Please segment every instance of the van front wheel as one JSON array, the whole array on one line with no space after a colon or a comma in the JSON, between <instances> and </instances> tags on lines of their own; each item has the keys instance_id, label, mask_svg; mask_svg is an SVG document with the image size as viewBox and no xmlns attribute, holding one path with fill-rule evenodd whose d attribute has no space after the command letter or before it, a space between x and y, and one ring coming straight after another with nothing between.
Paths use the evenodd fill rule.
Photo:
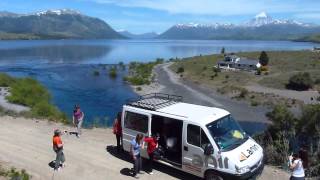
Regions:
<instances>
[{"instance_id":1,"label":"van front wheel","mask_svg":"<svg viewBox=\"0 0 320 180\"><path fill-rule=\"evenodd\" d=\"M218 175L214 172L212 171L208 171L205 176L205 180L223 180L223 178Z\"/></svg>"}]
</instances>

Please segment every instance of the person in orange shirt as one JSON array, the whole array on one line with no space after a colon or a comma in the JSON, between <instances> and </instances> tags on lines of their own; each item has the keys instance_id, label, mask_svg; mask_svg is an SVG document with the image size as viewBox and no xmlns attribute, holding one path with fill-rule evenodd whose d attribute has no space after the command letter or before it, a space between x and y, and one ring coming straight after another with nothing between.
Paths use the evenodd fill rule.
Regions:
<instances>
[{"instance_id":1,"label":"person in orange shirt","mask_svg":"<svg viewBox=\"0 0 320 180\"><path fill-rule=\"evenodd\" d=\"M54 130L53 143L53 150L55 151L56 155L55 165L54 170L59 170L60 168L61 167L59 166L64 167L65 157L63 151L63 143L61 137L61 131L59 129L55 129L57 130Z\"/></svg>"}]
</instances>

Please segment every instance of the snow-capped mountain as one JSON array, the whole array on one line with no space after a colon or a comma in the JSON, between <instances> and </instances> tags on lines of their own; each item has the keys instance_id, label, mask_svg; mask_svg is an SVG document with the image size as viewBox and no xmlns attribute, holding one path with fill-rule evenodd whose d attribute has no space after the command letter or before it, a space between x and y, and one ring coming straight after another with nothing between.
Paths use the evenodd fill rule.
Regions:
<instances>
[{"instance_id":1,"label":"snow-capped mountain","mask_svg":"<svg viewBox=\"0 0 320 180\"><path fill-rule=\"evenodd\" d=\"M274 19L269 15L265 12L261 12L248 21L240 24L222 23L201 24L197 23L177 24L173 26L165 32L159 35L157 38L172 39L244 39L248 40L252 39L257 40L290 40L315 33L320 32L320 26L306 23L299 22L294 20L290 20Z\"/></svg>"},{"instance_id":2,"label":"snow-capped mountain","mask_svg":"<svg viewBox=\"0 0 320 180\"><path fill-rule=\"evenodd\" d=\"M82 14L78 11L70 9L57 9L53 10L48 10L37 12L29 15L37 15L37 16L54 14L55 15L67 15L65 14L74 15L78 15Z\"/></svg>"},{"instance_id":3,"label":"snow-capped mountain","mask_svg":"<svg viewBox=\"0 0 320 180\"><path fill-rule=\"evenodd\" d=\"M280 25L278 24L287 25L292 25L307 26L311 26L311 24L299 22L294 20L288 20L286 19L282 20L278 19L274 19L265 12L260 12L262 13L257 14L254 18L249 21L242 24L243 26L254 27L258 27L268 25Z\"/></svg>"},{"instance_id":4,"label":"snow-capped mountain","mask_svg":"<svg viewBox=\"0 0 320 180\"><path fill-rule=\"evenodd\" d=\"M102 20L84 15L77 11L69 9L59 9L55 10L48 10L34 13L26 14L18 14L7 12L0 12L0 32L5 32L0 35L4 35L5 37L0 37L1 40L7 38L5 35L9 33L13 34L10 38L13 36L18 39L21 37L28 39L71 39L69 38L78 39L103 39L112 39L125 38L110 27L107 23Z\"/></svg>"},{"instance_id":5,"label":"snow-capped mountain","mask_svg":"<svg viewBox=\"0 0 320 180\"><path fill-rule=\"evenodd\" d=\"M174 25L174 27L183 29L194 28L210 28L215 29L224 27L222 28L232 28L236 25L229 23L223 23L225 24L220 23L208 24L190 23L186 23L188 24L178 24Z\"/></svg>"},{"instance_id":6,"label":"snow-capped mountain","mask_svg":"<svg viewBox=\"0 0 320 180\"><path fill-rule=\"evenodd\" d=\"M265 25L272 24L274 21L272 17L270 16L265 12L260 12L262 13L257 14L253 19L243 25L248 26L250 26L257 27Z\"/></svg>"}]
</instances>

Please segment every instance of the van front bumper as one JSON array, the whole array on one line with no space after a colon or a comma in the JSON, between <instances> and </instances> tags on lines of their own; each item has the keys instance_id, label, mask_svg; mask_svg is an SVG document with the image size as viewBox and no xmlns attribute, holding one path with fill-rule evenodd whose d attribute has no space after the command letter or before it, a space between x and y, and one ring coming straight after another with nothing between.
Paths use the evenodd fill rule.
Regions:
<instances>
[{"instance_id":1,"label":"van front bumper","mask_svg":"<svg viewBox=\"0 0 320 180\"><path fill-rule=\"evenodd\" d=\"M260 176L264 168L264 164L262 161L261 163L255 170L247 172L248 173L240 174L225 174L227 173L222 174L223 179L226 180L239 180L254 179L259 176Z\"/></svg>"}]
</instances>

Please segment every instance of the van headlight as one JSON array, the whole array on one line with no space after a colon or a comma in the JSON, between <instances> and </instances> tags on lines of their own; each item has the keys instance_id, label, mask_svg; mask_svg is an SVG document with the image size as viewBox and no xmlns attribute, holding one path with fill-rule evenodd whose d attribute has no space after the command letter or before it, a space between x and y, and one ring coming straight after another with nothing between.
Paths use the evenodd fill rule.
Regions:
<instances>
[{"instance_id":1,"label":"van headlight","mask_svg":"<svg viewBox=\"0 0 320 180\"><path fill-rule=\"evenodd\" d=\"M248 166L241 167L235 166L235 167L237 173L242 174L246 173L250 171L250 167Z\"/></svg>"}]
</instances>

